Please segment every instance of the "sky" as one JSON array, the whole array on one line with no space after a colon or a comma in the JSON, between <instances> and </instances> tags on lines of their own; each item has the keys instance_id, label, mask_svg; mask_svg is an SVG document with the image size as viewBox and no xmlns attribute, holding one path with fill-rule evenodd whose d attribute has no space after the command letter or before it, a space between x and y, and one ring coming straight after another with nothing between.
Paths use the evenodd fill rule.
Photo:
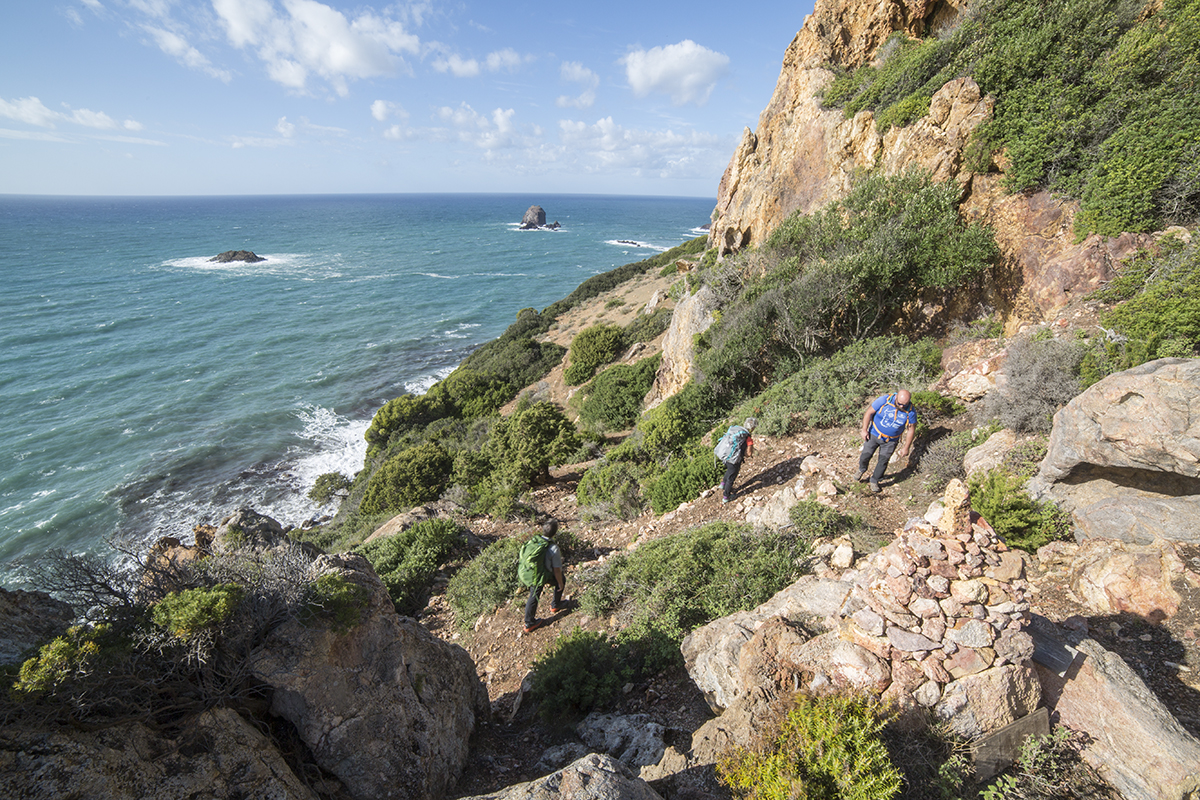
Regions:
<instances>
[{"instance_id":1,"label":"sky","mask_svg":"<svg viewBox=\"0 0 1200 800\"><path fill-rule=\"evenodd\" d=\"M214 195L442 192L545 192L712 197L745 127L754 128L776 85L786 48L812 9L812 1L761 0L750 7L706 0L683 3L630 2L546 3L421 0L396 4L358 4L313 0L7 0L0 11L0 194L79 195Z\"/></svg>"}]
</instances>

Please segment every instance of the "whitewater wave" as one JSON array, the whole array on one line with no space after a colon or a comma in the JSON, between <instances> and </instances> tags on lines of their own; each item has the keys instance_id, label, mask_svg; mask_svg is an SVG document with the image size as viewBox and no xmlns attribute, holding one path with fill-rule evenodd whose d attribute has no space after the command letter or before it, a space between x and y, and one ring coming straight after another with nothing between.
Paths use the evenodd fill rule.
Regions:
<instances>
[{"instance_id":1,"label":"whitewater wave","mask_svg":"<svg viewBox=\"0 0 1200 800\"><path fill-rule=\"evenodd\" d=\"M160 267L228 275L237 277L266 275L311 281L342 277L342 254L288 253L267 253L258 255L265 261L253 263L234 261L222 263L211 261L212 256L182 257L163 261Z\"/></svg>"},{"instance_id":2,"label":"whitewater wave","mask_svg":"<svg viewBox=\"0 0 1200 800\"><path fill-rule=\"evenodd\" d=\"M438 370L433 373L404 383L404 387L407 392L416 395L420 395L426 393L432 386L452 373L456 367L450 366Z\"/></svg>"},{"instance_id":3,"label":"whitewater wave","mask_svg":"<svg viewBox=\"0 0 1200 800\"><path fill-rule=\"evenodd\" d=\"M642 249L651 250L657 252L664 252L670 248L634 240L621 239L619 240L605 240L606 245L607 244L630 249Z\"/></svg>"}]
</instances>

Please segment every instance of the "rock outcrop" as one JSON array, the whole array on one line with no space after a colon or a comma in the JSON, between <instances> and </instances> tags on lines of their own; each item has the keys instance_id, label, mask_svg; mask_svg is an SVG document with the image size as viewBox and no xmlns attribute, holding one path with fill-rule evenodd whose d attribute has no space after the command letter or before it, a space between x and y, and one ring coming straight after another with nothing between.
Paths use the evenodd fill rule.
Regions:
<instances>
[{"instance_id":1,"label":"rock outcrop","mask_svg":"<svg viewBox=\"0 0 1200 800\"><path fill-rule=\"evenodd\" d=\"M489 713L488 697L465 650L436 638L414 620L397 615L385 587L360 555L340 555L319 557L313 568L320 573L335 572L370 592L360 622L345 632L292 620L276 629L253 659L254 676L273 688L271 711L293 724L319 764L338 777L354 798L430 798L442 796L457 781L466 759L469 739L479 714Z\"/></svg>"},{"instance_id":2,"label":"rock outcrop","mask_svg":"<svg viewBox=\"0 0 1200 800\"><path fill-rule=\"evenodd\" d=\"M519 229L524 230L531 230L541 228L557 229L561 227L557 221L547 225L546 221L547 217L543 208L537 205L534 205L529 207L523 216Z\"/></svg>"},{"instance_id":3,"label":"rock outcrop","mask_svg":"<svg viewBox=\"0 0 1200 800\"><path fill-rule=\"evenodd\" d=\"M56 800L69 797L84 800L226 800L233 797L269 798L273 800L316 800L317 795L296 777L272 743L260 732L230 709L219 708L204 712L177 733L166 737L137 722L127 722L96 730L31 728L19 724L4 727L0 734L0 796L28 800Z\"/></svg>"},{"instance_id":4,"label":"rock outcrop","mask_svg":"<svg viewBox=\"0 0 1200 800\"><path fill-rule=\"evenodd\" d=\"M654 384L645 399L646 410L655 407L682 389L692 378L695 372L694 357L695 336L709 328L715 320L716 298L710 287L704 284L695 294L690 294L679 300L673 312L671 323L664 338L662 360L656 375Z\"/></svg>"},{"instance_id":5,"label":"rock outcrop","mask_svg":"<svg viewBox=\"0 0 1200 800\"><path fill-rule=\"evenodd\" d=\"M251 251L242 250L232 251L223 252L209 259L209 262L224 263L237 262L256 263L268 260L259 256Z\"/></svg>"},{"instance_id":6,"label":"rock outcrop","mask_svg":"<svg viewBox=\"0 0 1200 800\"><path fill-rule=\"evenodd\" d=\"M1194 522L1200 518L1200 360L1196 359L1161 359L1109 376L1079 395L1055 415L1048 452L1029 488L1034 497L1051 499L1071 512L1079 536L1150 544L1157 536L1180 542L1200 543L1200 529Z\"/></svg>"},{"instance_id":7,"label":"rock outcrop","mask_svg":"<svg viewBox=\"0 0 1200 800\"><path fill-rule=\"evenodd\" d=\"M0 588L0 664L11 664L20 663L30 650L62 634L74 619L74 611L69 605L55 599L43 592L18 590L12 591Z\"/></svg>"},{"instance_id":8,"label":"rock outcrop","mask_svg":"<svg viewBox=\"0 0 1200 800\"><path fill-rule=\"evenodd\" d=\"M662 800L660 796L619 761L608 756L589 754L563 769L536 780L512 786L494 793L464 798L460 800Z\"/></svg>"}]
</instances>

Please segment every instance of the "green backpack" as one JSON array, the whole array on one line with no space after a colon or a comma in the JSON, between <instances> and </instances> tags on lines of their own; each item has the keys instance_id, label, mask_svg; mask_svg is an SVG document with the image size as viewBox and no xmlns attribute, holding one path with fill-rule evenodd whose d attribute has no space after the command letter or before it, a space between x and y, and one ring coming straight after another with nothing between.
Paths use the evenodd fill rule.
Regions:
<instances>
[{"instance_id":1,"label":"green backpack","mask_svg":"<svg viewBox=\"0 0 1200 800\"><path fill-rule=\"evenodd\" d=\"M539 534L534 536L522 546L518 560L517 574L519 583L524 586L529 587L540 586L549 583L550 574L545 565L545 555L550 543L545 537Z\"/></svg>"}]
</instances>

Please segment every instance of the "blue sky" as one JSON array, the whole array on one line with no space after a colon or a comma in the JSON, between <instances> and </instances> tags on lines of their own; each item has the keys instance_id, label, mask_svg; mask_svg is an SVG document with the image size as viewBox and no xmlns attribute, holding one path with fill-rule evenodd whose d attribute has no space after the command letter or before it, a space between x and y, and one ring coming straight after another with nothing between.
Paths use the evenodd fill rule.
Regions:
<instances>
[{"instance_id":1,"label":"blue sky","mask_svg":"<svg viewBox=\"0 0 1200 800\"><path fill-rule=\"evenodd\" d=\"M588 3L440 2L360 5L314 0L12 0L0 14L0 194L149 195L405 192L513 192L644 194L712 197L744 126L754 127L774 88L786 49L813 3L764 0L747 7L723 2L661 3L614 0Z\"/></svg>"}]
</instances>

